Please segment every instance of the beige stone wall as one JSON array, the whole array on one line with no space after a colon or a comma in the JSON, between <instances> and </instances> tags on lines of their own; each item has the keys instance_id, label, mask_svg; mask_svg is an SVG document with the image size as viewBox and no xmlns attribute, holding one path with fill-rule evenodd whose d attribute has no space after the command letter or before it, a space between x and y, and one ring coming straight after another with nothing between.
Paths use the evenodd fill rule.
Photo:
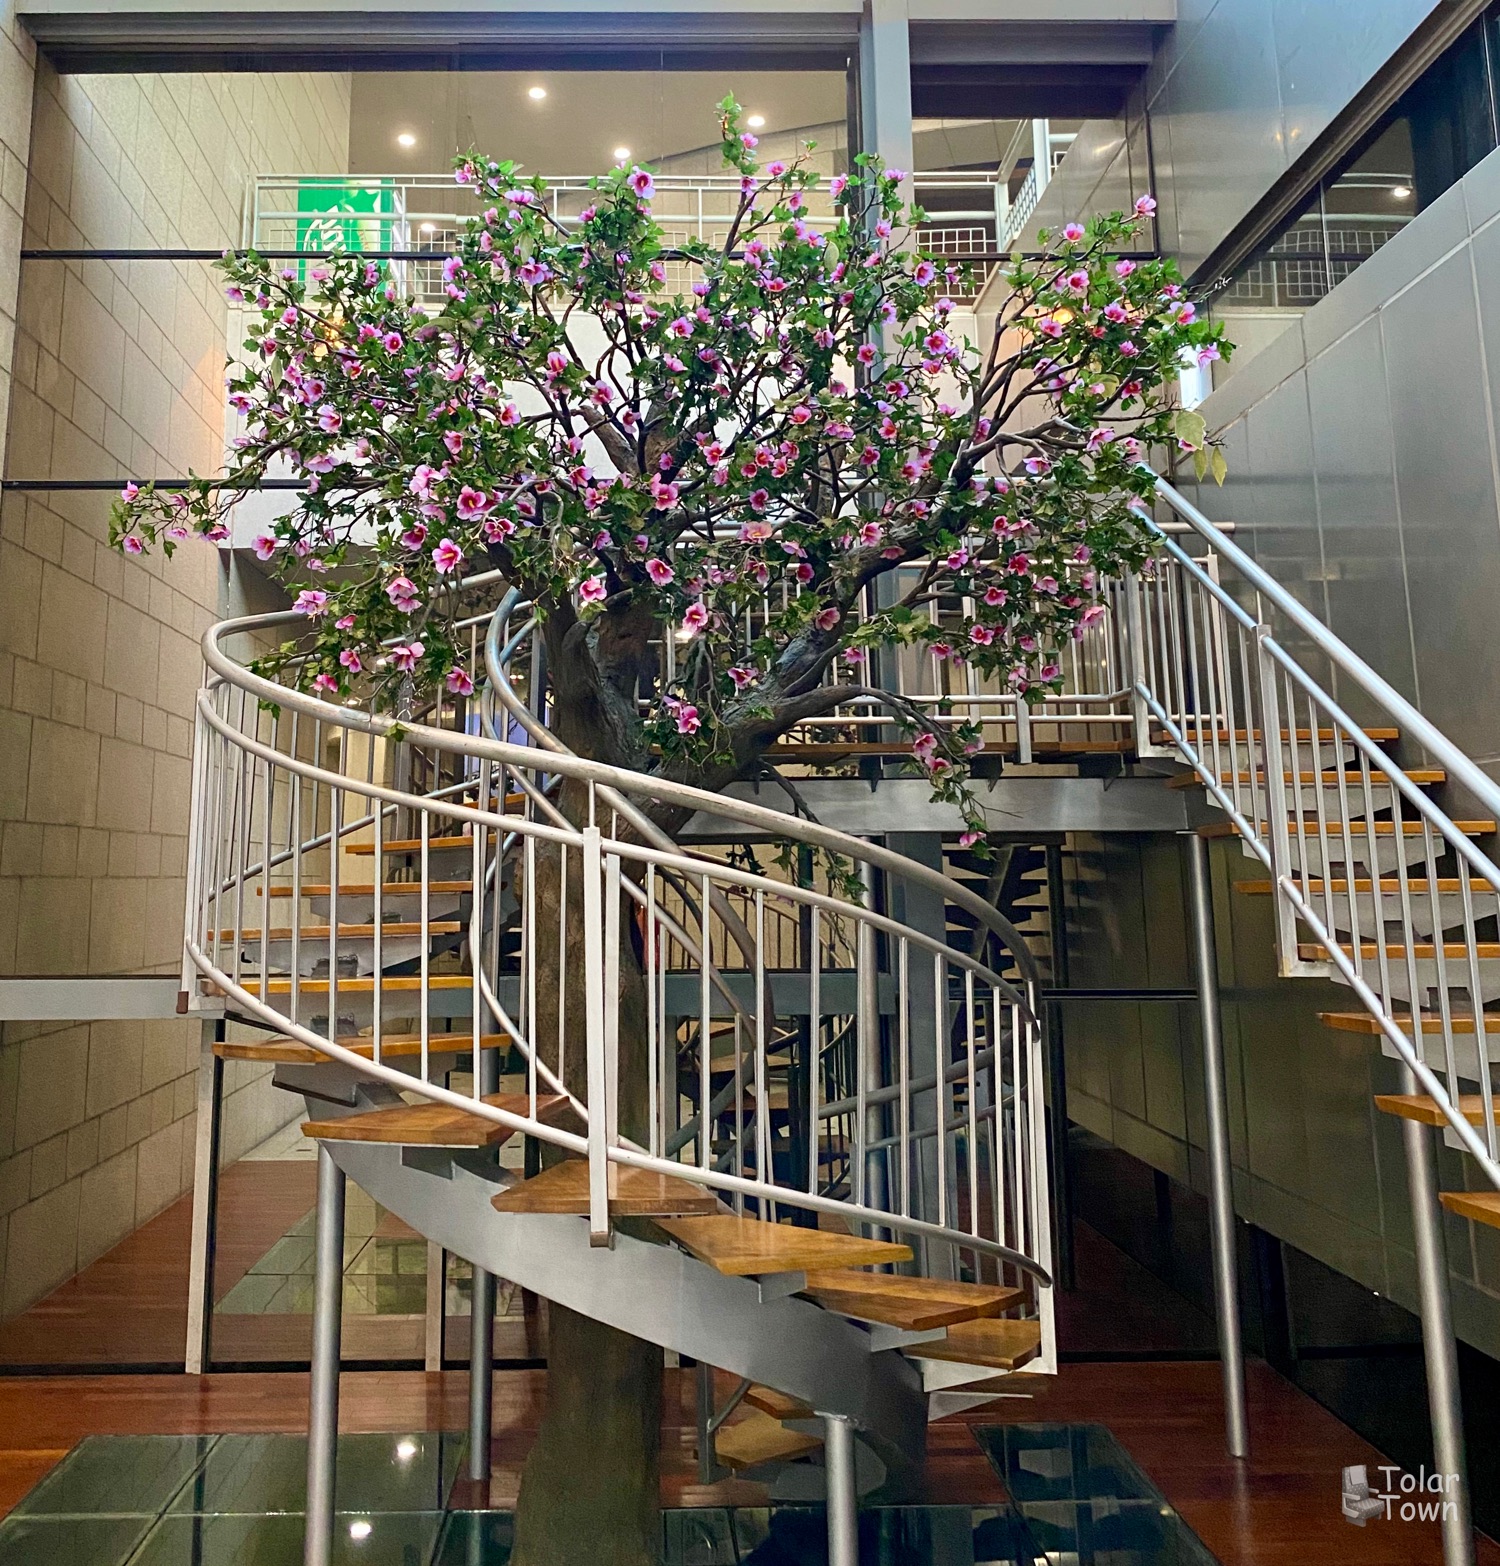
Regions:
<instances>
[{"instance_id":1,"label":"beige stone wall","mask_svg":"<svg viewBox=\"0 0 1500 1566\"><path fill-rule=\"evenodd\" d=\"M9 404L18 289L26 171L29 152L35 51L28 36L16 24L12 0L0 0L0 432L4 432Z\"/></svg>"},{"instance_id":2,"label":"beige stone wall","mask_svg":"<svg viewBox=\"0 0 1500 1566\"><path fill-rule=\"evenodd\" d=\"M172 559L125 560L106 546L108 495L7 492L0 510L0 974L171 972L179 965L193 704L200 668L196 639L230 596L217 550L194 542ZM349 78L331 75L61 76L37 61L24 210L25 244L38 247L216 247L239 242L248 175L256 171L343 168L347 158ZM222 457L226 305L215 272L205 263L28 262L19 285L4 466L7 478L118 478L210 471ZM69 1026L8 1024L0 1031L0 1315L20 1310L162 1208L190 1183L199 1025L170 1021ZM258 1072L232 1071L225 1152L243 1152L296 1107ZM1 31L0 254L26 148L12 152L10 81L29 56ZM0 334L6 334L5 284L0 260Z\"/></svg>"}]
</instances>

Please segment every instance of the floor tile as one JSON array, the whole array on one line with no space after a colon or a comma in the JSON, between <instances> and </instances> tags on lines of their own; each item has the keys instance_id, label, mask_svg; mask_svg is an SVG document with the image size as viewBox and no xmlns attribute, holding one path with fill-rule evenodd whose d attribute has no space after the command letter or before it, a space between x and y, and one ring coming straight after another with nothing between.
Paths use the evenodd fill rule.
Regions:
<instances>
[{"instance_id":1,"label":"floor tile","mask_svg":"<svg viewBox=\"0 0 1500 1566\"><path fill-rule=\"evenodd\" d=\"M442 1511L459 1461L464 1439L458 1433L438 1434L429 1432L406 1435L343 1435L338 1444L336 1503L340 1510L376 1513ZM170 1508L173 1513L232 1514L301 1513L306 1500L306 1440L298 1436L231 1435L222 1437L193 1481L183 1489Z\"/></svg>"},{"instance_id":2,"label":"floor tile","mask_svg":"<svg viewBox=\"0 0 1500 1566\"><path fill-rule=\"evenodd\" d=\"M91 1516L128 1514L155 1517L209 1454L217 1436L95 1436L86 1438L17 1505L15 1515Z\"/></svg>"},{"instance_id":3,"label":"floor tile","mask_svg":"<svg viewBox=\"0 0 1500 1566\"><path fill-rule=\"evenodd\" d=\"M130 1566L289 1566L302 1558L304 1519L296 1515L252 1516L168 1516L159 1522ZM335 1520L333 1566L427 1566L442 1520L441 1513L341 1514Z\"/></svg>"},{"instance_id":4,"label":"floor tile","mask_svg":"<svg viewBox=\"0 0 1500 1566\"><path fill-rule=\"evenodd\" d=\"M152 1522L149 1517L86 1517L74 1518L30 1516L23 1517L12 1515L0 1523L0 1560L7 1566L123 1566Z\"/></svg>"}]
</instances>

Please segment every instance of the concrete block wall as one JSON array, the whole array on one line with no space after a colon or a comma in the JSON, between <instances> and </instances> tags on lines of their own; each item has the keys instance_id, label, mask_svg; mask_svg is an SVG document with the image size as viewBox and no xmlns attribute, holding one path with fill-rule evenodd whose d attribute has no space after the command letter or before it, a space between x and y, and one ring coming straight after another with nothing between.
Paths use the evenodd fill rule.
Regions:
<instances>
[{"instance_id":1,"label":"concrete block wall","mask_svg":"<svg viewBox=\"0 0 1500 1566\"><path fill-rule=\"evenodd\" d=\"M346 166L350 78L337 74L58 76L8 21L0 29L0 398L9 397L6 478L109 478L211 471L222 457L226 306L218 278L207 263L33 261L17 269L13 240L23 220L27 247L218 247L239 242L248 177L255 171ZM238 595L212 546L192 542L171 559L124 560L106 545L109 495L6 492L0 507L0 974L169 972L179 964L193 706L200 670L197 637ZM0 1316L23 1309L164 1207L190 1185L199 1025L191 1021L0 1027ZM225 1154L232 1158L277 1128L296 1108L259 1070L231 1071ZM31 115L12 112L30 82Z\"/></svg>"}]
</instances>

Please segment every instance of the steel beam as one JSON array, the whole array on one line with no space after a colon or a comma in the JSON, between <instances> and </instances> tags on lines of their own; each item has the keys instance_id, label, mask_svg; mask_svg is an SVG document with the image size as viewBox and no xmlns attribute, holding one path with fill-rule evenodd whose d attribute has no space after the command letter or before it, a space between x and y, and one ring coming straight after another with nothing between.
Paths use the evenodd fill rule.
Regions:
<instances>
[{"instance_id":1,"label":"steel beam","mask_svg":"<svg viewBox=\"0 0 1500 1566\"><path fill-rule=\"evenodd\" d=\"M845 1417L826 1414L822 1416L824 1429L824 1454L827 1490L826 1504L829 1566L859 1566L858 1501L856 1483L855 1436L852 1423Z\"/></svg>"},{"instance_id":2,"label":"steel beam","mask_svg":"<svg viewBox=\"0 0 1500 1566\"><path fill-rule=\"evenodd\" d=\"M220 1019L203 1023L198 1078L192 1222L189 1259L188 1318L184 1370L189 1375L201 1374L211 1362L211 1344L218 1195L223 1099L223 1062L213 1047L224 1039L224 1022Z\"/></svg>"},{"instance_id":3,"label":"steel beam","mask_svg":"<svg viewBox=\"0 0 1500 1566\"><path fill-rule=\"evenodd\" d=\"M1209 1161L1211 1231L1217 1325L1224 1393L1227 1449L1234 1458L1248 1457L1249 1443L1239 1297L1227 1104L1208 842L1194 832L1182 836L1187 850L1190 887L1190 912L1195 976L1199 994Z\"/></svg>"}]
</instances>

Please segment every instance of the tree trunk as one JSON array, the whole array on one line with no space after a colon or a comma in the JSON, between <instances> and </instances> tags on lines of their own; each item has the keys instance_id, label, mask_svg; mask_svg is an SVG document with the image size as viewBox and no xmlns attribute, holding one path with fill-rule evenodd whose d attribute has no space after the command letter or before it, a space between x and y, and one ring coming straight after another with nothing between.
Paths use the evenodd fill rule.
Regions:
<instances>
[{"instance_id":1,"label":"tree trunk","mask_svg":"<svg viewBox=\"0 0 1500 1566\"><path fill-rule=\"evenodd\" d=\"M549 1301L547 1398L540 1432L525 1464L518 1503L512 1566L658 1566L660 1554L659 1457L663 1358L662 1349ZM583 992L579 963L583 945L579 855L568 854L567 926L559 942L559 858L555 851L537 846L536 929L538 1015L533 1036L540 1054L556 1070L559 1038L567 1040L562 1077L577 1098L587 1101ZM644 977L632 938L634 903L625 898L620 920L620 1126L623 1133L644 1143L648 1130L646 995ZM568 963L565 1015L557 1009L559 967ZM572 820L579 820L581 800L564 790L563 808ZM544 1162L557 1158L544 1146Z\"/></svg>"}]
</instances>

